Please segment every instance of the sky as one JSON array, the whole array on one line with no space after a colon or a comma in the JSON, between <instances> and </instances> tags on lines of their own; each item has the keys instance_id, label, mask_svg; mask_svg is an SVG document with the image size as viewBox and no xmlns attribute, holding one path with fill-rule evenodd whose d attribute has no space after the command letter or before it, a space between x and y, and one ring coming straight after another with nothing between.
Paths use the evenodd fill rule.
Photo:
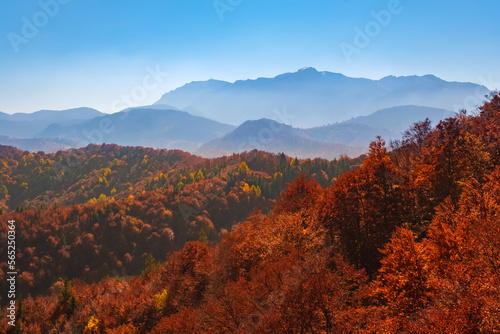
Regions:
<instances>
[{"instance_id":1,"label":"sky","mask_svg":"<svg viewBox=\"0 0 500 334\"><path fill-rule=\"evenodd\" d=\"M214 79L230 81L268 77L310 66L322 71L338 72L348 76L378 79L388 75L418 75L433 74L445 80L480 83L491 89L500 89L500 69L498 65L500 20L500 2L496 0L278 0L151 0L144 1L90 0L4 0L0 16L0 111L10 113L54 109L59 110L86 106L110 113L129 107L152 104L165 93L191 81Z\"/></svg>"}]
</instances>

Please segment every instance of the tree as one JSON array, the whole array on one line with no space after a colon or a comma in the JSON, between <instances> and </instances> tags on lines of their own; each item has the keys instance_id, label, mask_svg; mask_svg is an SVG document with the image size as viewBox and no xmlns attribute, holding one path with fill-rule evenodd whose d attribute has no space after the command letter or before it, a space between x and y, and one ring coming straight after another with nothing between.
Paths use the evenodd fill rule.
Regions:
<instances>
[{"instance_id":1,"label":"tree","mask_svg":"<svg viewBox=\"0 0 500 334\"><path fill-rule=\"evenodd\" d=\"M284 213L282 212L295 213L304 210L314 211L316 205L322 197L323 191L317 181L310 179L307 175L301 174L298 178L288 184L285 191L280 194L276 204L273 208L273 211L277 214Z\"/></svg>"},{"instance_id":2,"label":"tree","mask_svg":"<svg viewBox=\"0 0 500 334\"><path fill-rule=\"evenodd\" d=\"M249 170L249 169L245 161L244 161L238 166L238 170L240 174L247 174Z\"/></svg>"},{"instance_id":3,"label":"tree","mask_svg":"<svg viewBox=\"0 0 500 334\"><path fill-rule=\"evenodd\" d=\"M379 271L379 275L377 283L376 293L381 293L390 311L390 317L406 317L412 315L420 309L426 306L432 297L432 287L430 281L430 274L428 263L423 245L416 243L412 232L403 228L398 228L395 232L390 243L387 244L382 252L385 255L381 262L382 266Z\"/></svg>"},{"instance_id":4,"label":"tree","mask_svg":"<svg viewBox=\"0 0 500 334\"><path fill-rule=\"evenodd\" d=\"M382 255L379 251L389 240L395 228L403 223L407 215L405 204L399 188L397 170L385 147L385 142L380 138L370 144L370 153L360 169L345 174L338 178L337 182L327 190L325 197L321 202L320 221L329 230L331 239L339 244L351 262L360 268L364 268L368 274L374 276L379 267Z\"/></svg>"},{"instance_id":5,"label":"tree","mask_svg":"<svg viewBox=\"0 0 500 334\"><path fill-rule=\"evenodd\" d=\"M201 228L198 233L198 241L204 244L208 244L208 238L206 234L204 229L202 228Z\"/></svg>"}]
</instances>

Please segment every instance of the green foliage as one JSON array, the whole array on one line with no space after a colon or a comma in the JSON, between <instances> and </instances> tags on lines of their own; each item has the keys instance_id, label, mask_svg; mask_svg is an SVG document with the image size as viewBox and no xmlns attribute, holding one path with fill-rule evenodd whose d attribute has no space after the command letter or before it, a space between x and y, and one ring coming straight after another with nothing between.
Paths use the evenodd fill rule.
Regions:
<instances>
[{"instance_id":1,"label":"green foliage","mask_svg":"<svg viewBox=\"0 0 500 334\"><path fill-rule=\"evenodd\" d=\"M149 274L154 272L158 270L161 265L161 261L155 259L153 255L149 254L146 259L145 262L145 268L141 273L139 276L141 279L145 279L148 275Z\"/></svg>"},{"instance_id":2,"label":"green foliage","mask_svg":"<svg viewBox=\"0 0 500 334\"><path fill-rule=\"evenodd\" d=\"M5 185L1 185L0 188L0 195L6 195L8 194L8 190L6 186Z\"/></svg>"},{"instance_id":3,"label":"green foliage","mask_svg":"<svg viewBox=\"0 0 500 334\"><path fill-rule=\"evenodd\" d=\"M198 233L198 241L205 244L208 244L208 238L206 234L204 229L202 228L201 228Z\"/></svg>"},{"instance_id":4,"label":"green foliage","mask_svg":"<svg viewBox=\"0 0 500 334\"><path fill-rule=\"evenodd\" d=\"M64 280L62 289L59 295L59 305L61 306L63 313L67 314L68 316L72 315L76 308L77 304L76 296L74 294L71 290L71 281L66 278Z\"/></svg>"}]
</instances>

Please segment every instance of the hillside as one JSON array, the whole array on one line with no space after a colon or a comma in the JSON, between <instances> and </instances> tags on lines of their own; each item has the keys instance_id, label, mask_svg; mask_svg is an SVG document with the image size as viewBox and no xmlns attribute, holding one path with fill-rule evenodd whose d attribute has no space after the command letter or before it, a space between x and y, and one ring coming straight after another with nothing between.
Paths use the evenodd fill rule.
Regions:
<instances>
[{"instance_id":1,"label":"hillside","mask_svg":"<svg viewBox=\"0 0 500 334\"><path fill-rule=\"evenodd\" d=\"M0 136L0 145L8 146L12 146L17 148L23 150L34 152L42 151L48 153L53 153L62 150L66 150L71 148L77 146L77 144L71 140L55 139L31 138L21 139L4 136Z\"/></svg>"},{"instance_id":2,"label":"hillside","mask_svg":"<svg viewBox=\"0 0 500 334\"><path fill-rule=\"evenodd\" d=\"M288 155L302 159L320 157L328 159L338 158L343 155L352 156L357 156L365 152L366 148L352 146L340 145L335 142L322 142L311 140L306 130L296 128L268 119L262 119L254 121L247 121L231 132L220 138L207 143L198 149L195 153L205 157L214 157L239 153L256 149L274 153L284 152Z\"/></svg>"},{"instance_id":3,"label":"hillside","mask_svg":"<svg viewBox=\"0 0 500 334\"><path fill-rule=\"evenodd\" d=\"M2 214L2 231L6 231L6 220L15 219L20 228L20 288L35 291L39 284L73 269L86 280L60 281L54 284L48 295L23 297L23 314L18 320L18 330L34 333L57 331L128 333L292 333L296 332L351 333L492 333L500 331L500 271L500 196L500 96L495 96L474 115L460 113L431 128L428 121L415 124L405 132L402 140L389 151L381 138L371 143L368 155L359 166L321 186L316 180L321 171L311 178L303 175L291 182L272 205L272 211L255 212L230 231L222 231L218 243L208 242L204 229L198 231L198 241L186 243L182 249L158 261L147 255L169 247L171 214L165 208L170 192L150 191L133 198L101 203ZM282 167L300 172L315 161L293 161L281 155L241 155L263 169L268 156ZM119 275L121 271L92 285L87 282L115 268L138 265L141 252L145 265L140 276ZM257 173L250 164L235 164L234 177ZM13 149L4 148L10 167L24 155ZM222 208L229 207L238 194L225 193L221 198ZM240 191L256 199L262 195L243 184ZM127 149L103 146L104 151L117 153ZM199 176L192 182L201 186L207 181ZM189 193L195 199L203 191L191 189ZM318 166L336 167L324 161L316 161ZM92 264L108 264L96 271ZM100 148L91 146L87 150L94 151Z\"/></svg>"},{"instance_id":4,"label":"hillside","mask_svg":"<svg viewBox=\"0 0 500 334\"><path fill-rule=\"evenodd\" d=\"M144 107L128 109L121 112L95 118L79 124L67 126L51 125L36 136L43 138L67 138L77 142L81 146L85 146L90 143L100 144L105 143L123 145L178 149L192 152L206 142L221 136L232 130L233 126L216 122L199 116L194 116L182 111L170 109L162 109Z\"/></svg>"},{"instance_id":5,"label":"hillside","mask_svg":"<svg viewBox=\"0 0 500 334\"><path fill-rule=\"evenodd\" d=\"M338 158L343 155L352 156L357 156L367 151L371 141L375 140L377 136L382 136L388 141L401 139L402 134L411 124L429 119L434 126L446 118L455 114L448 110L418 106L399 106L387 109L379 110L367 116L361 116L339 123L318 127L305 129L295 128L270 119L263 119L245 122L237 128L224 136L207 143L194 152L205 157L216 157L256 149L275 153L284 152L288 155L301 158L309 158L320 157L328 159Z\"/></svg>"},{"instance_id":6,"label":"hillside","mask_svg":"<svg viewBox=\"0 0 500 334\"><path fill-rule=\"evenodd\" d=\"M43 110L32 113L18 113L10 115L4 113L0 113L0 135L16 138L29 138L34 137L42 130L48 126L53 124L64 125L72 125L104 115L104 114L94 109L88 108L74 108L76 109L62 110Z\"/></svg>"},{"instance_id":7,"label":"hillside","mask_svg":"<svg viewBox=\"0 0 500 334\"><path fill-rule=\"evenodd\" d=\"M269 212L270 205L287 183L303 173L307 173L324 185L332 184L334 178L360 164L363 158L328 161L319 159L298 161L284 156L255 151L218 159L203 159L178 150L171 151L137 147L122 147L115 145L91 145L85 148L52 154L22 152L11 147L0 146L0 216L7 217L13 214L18 225L17 241L24 246L19 251L18 267L22 272L19 289L24 295L44 292L60 278L83 279L88 282L95 282L110 274L124 270L131 275L139 275L144 268L148 254L162 260L171 251L180 249L188 241L198 240L200 231L211 241L215 241L255 211ZM5 262L0 262L0 274L6 271ZM0 291L6 286L0 282ZM38 261L49 257L51 261ZM37 283L29 281L31 276Z\"/></svg>"},{"instance_id":8,"label":"hillside","mask_svg":"<svg viewBox=\"0 0 500 334\"><path fill-rule=\"evenodd\" d=\"M429 119L434 127L441 121L448 117L452 117L455 113L445 109L433 108L411 105L406 106L400 106L379 110L366 116L359 116L343 122L324 126L307 129L304 130L310 139L321 142L334 143L341 145L363 147L366 151L370 142L374 140L377 136L382 136L386 141L395 140L400 140L403 133L411 124Z\"/></svg>"}]
</instances>

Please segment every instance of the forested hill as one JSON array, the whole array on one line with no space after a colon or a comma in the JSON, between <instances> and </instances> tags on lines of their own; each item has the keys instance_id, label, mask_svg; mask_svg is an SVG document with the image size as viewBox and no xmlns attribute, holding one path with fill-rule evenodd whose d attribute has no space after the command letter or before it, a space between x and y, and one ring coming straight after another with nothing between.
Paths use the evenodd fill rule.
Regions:
<instances>
[{"instance_id":1,"label":"forested hill","mask_svg":"<svg viewBox=\"0 0 500 334\"><path fill-rule=\"evenodd\" d=\"M345 157L338 160L299 160L282 155L256 151L215 159L205 159L180 151L157 150L139 147L122 147L115 145L89 146L83 149L50 154L22 152L10 147L0 147L0 196L2 232L9 217L15 217L18 227L17 241L19 245L17 265L20 270L19 291L25 295L42 293L62 277L83 279L88 282L94 282L115 272L137 275L143 270L148 256L164 260L168 252L182 248L187 241L198 240L201 233L210 241L217 241L223 233L246 219L252 211L269 212L272 200L277 197L286 184L305 172L324 185L330 185L341 173L360 166L364 157L352 159ZM0 270L7 272L4 261L0 266Z\"/></svg>"},{"instance_id":2,"label":"forested hill","mask_svg":"<svg viewBox=\"0 0 500 334\"><path fill-rule=\"evenodd\" d=\"M331 161L320 159L297 160L284 155L255 151L213 159L206 159L177 150L167 150L138 147L126 147L114 145L90 145L84 148L58 152L54 154L34 153L20 151L12 147L0 145L0 213L17 209L46 207L56 205L84 204L94 199L104 201L138 195L153 190L159 192L167 190L177 193L186 186L200 181L209 182L216 180L227 182L231 187L236 181L236 176L241 175L237 181L245 181L251 186L259 187L266 199L274 198L285 185L302 173L310 174L324 185L331 184L333 178L359 164L363 160L363 156L353 159L345 157ZM239 173L239 165L244 162L248 166L248 173Z\"/></svg>"},{"instance_id":3,"label":"forested hill","mask_svg":"<svg viewBox=\"0 0 500 334\"><path fill-rule=\"evenodd\" d=\"M494 333L500 331L500 129L500 96L495 96L474 114L461 113L431 128L428 122L414 124L404 135L401 141L388 146L381 138L371 143L369 153L360 166L335 178L331 184L320 185L315 177L302 176L289 183L268 212L256 212L231 231L223 231L218 243L208 242L204 232L198 235L198 241L186 243L180 251L169 254L164 262L157 262L150 256L145 269L139 277L108 277L89 285L90 277L55 283L47 296L25 296L18 328L30 333L67 332L102 333ZM23 245L38 235L42 237L19 257L25 262L19 279L34 290L40 281L31 277L31 264L50 267L47 271L56 276L73 260L85 263L116 257L116 267L131 262L129 252L120 257L126 246L139 249L144 238L153 236L151 228L168 220L168 213L158 219L165 194L151 190L134 198L68 207L64 213L58 208L42 210L47 216L35 225L37 211L30 210L2 215L3 220L14 219L19 222ZM47 217L57 217L60 222L93 229L86 234L74 235L74 242L57 235L57 224L43 234L30 231L52 224ZM67 260L58 266L38 248L50 234L55 237L45 247ZM235 163L234 176L258 171L248 163ZM224 208L238 195L229 193L221 203ZM147 214L141 223L132 217L142 210ZM163 248L166 243L149 240L145 243ZM113 244L104 244L109 235L118 239ZM286 174L274 170L273 180ZM255 186L248 196L259 197ZM242 193L251 186L246 182L241 187ZM291 170L296 162L285 160ZM274 156L280 166L282 157ZM168 186L174 194L175 185ZM72 246L79 249L71 254Z\"/></svg>"}]
</instances>

